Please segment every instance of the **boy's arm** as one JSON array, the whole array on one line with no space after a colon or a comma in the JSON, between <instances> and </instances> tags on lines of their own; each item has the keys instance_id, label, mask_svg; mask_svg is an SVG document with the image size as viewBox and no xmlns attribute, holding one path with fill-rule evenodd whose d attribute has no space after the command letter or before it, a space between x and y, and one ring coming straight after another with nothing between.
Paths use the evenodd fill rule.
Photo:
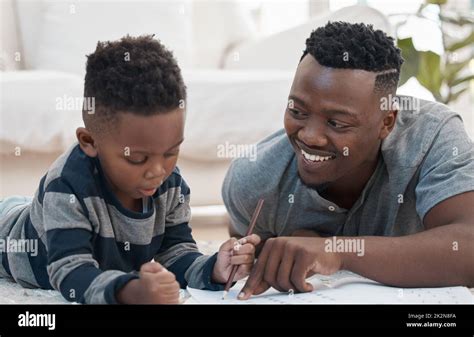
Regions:
<instances>
[{"instance_id":1,"label":"boy's arm","mask_svg":"<svg viewBox=\"0 0 474 337\"><path fill-rule=\"evenodd\" d=\"M189 204L190 198L190 190L186 183L179 174L174 173L174 178L176 181L172 184L177 187L168 190L168 202L171 203L166 219L164 238L161 246L154 259L161 264L171 272L175 274L177 280L182 288L186 288L187 284L191 287L200 289L217 290L223 289L222 285L213 283L211 280L213 268L217 258L217 253L211 256L203 255L199 250L192 236L189 224L191 217L191 212Z\"/></svg>"},{"instance_id":2,"label":"boy's arm","mask_svg":"<svg viewBox=\"0 0 474 337\"><path fill-rule=\"evenodd\" d=\"M130 274L116 270L102 271L94 257L92 245L94 234L94 230L89 220L85 214L84 208L72 189L68 184L58 179L47 187L43 200L43 219L46 231L45 235L48 255L47 270L50 282L53 288L59 291L67 300L83 303L117 303L116 292L132 279L138 278L138 275Z\"/></svg>"},{"instance_id":3,"label":"boy's arm","mask_svg":"<svg viewBox=\"0 0 474 337\"><path fill-rule=\"evenodd\" d=\"M426 231L411 235L400 237L357 237L365 240L365 256L359 257L355 254L344 254L344 268L387 284L404 287L417 286L446 286L455 285L474 286L474 270L472 266L474 259L474 190L450 198L442 202L429 211L424 220Z\"/></svg>"}]
</instances>

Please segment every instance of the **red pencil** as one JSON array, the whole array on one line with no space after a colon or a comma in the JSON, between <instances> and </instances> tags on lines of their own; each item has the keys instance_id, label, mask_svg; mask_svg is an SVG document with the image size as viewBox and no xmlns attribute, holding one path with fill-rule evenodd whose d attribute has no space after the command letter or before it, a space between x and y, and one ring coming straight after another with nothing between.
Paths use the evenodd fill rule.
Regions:
<instances>
[{"instance_id":1,"label":"red pencil","mask_svg":"<svg viewBox=\"0 0 474 337\"><path fill-rule=\"evenodd\" d=\"M256 224L257 219L263 206L264 200L265 199L259 199L257 206L254 212L248 229L246 235L247 236L251 235L253 231ZM224 300L227 295L238 268L238 265L233 265L232 269L225 287L222 298Z\"/></svg>"}]
</instances>

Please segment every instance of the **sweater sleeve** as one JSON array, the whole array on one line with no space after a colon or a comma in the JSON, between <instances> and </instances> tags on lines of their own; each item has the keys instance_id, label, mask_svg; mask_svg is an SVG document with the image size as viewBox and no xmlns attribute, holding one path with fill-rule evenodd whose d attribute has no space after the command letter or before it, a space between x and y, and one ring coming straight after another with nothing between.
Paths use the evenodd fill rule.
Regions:
<instances>
[{"instance_id":1,"label":"sweater sleeve","mask_svg":"<svg viewBox=\"0 0 474 337\"><path fill-rule=\"evenodd\" d=\"M130 280L139 277L135 274L127 273L117 270L110 270L104 271L99 268L99 264L94 258L92 242L94 237L94 230L91 223L88 219L86 209L68 182L58 177L48 185L45 192L43 203L43 212L48 259L47 271L52 287L60 292L67 300L81 303L96 304L110 304L117 303L115 293Z\"/></svg>"}]
</instances>

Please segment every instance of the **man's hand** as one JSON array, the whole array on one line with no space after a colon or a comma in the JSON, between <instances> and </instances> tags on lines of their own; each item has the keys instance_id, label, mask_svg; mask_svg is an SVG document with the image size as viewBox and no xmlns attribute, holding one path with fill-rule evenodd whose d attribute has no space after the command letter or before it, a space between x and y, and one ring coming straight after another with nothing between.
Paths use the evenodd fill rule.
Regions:
<instances>
[{"instance_id":1,"label":"man's hand","mask_svg":"<svg viewBox=\"0 0 474 337\"><path fill-rule=\"evenodd\" d=\"M129 282L117 293L117 298L120 303L129 304L179 304L179 291L180 287L174 274L170 272L160 264L156 262L149 262L142 265L140 269L139 278Z\"/></svg>"},{"instance_id":2,"label":"man's hand","mask_svg":"<svg viewBox=\"0 0 474 337\"><path fill-rule=\"evenodd\" d=\"M249 277L239 296L239 299L247 299L252 295L257 295L262 293L271 287L283 292L291 290L302 292L309 292L313 290L312 284L306 282L306 278L316 273L327 275L332 274L341 269L344 261L339 253L325 252L325 239L317 237L278 237L267 240Z\"/></svg>"},{"instance_id":3,"label":"man's hand","mask_svg":"<svg viewBox=\"0 0 474 337\"><path fill-rule=\"evenodd\" d=\"M236 281L249 275L251 269L254 263L255 255L255 246L260 243L260 237L253 233L252 235L244 237L238 240L233 237L222 244L219 250L216 263L215 263L212 275L212 281L216 283L226 283L230 275L233 265L239 265L233 281Z\"/></svg>"}]
</instances>

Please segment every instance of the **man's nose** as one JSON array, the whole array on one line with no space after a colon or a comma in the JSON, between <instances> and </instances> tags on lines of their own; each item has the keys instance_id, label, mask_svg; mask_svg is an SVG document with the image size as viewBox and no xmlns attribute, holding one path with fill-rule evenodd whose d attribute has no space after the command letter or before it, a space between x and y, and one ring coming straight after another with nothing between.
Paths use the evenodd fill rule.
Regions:
<instances>
[{"instance_id":1,"label":"man's nose","mask_svg":"<svg viewBox=\"0 0 474 337\"><path fill-rule=\"evenodd\" d=\"M321 121L312 121L307 124L304 128L300 130L298 137L303 142L308 146L312 147L325 148L328 143L326 132L326 125Z\"/></svg>"}]
</instances>

